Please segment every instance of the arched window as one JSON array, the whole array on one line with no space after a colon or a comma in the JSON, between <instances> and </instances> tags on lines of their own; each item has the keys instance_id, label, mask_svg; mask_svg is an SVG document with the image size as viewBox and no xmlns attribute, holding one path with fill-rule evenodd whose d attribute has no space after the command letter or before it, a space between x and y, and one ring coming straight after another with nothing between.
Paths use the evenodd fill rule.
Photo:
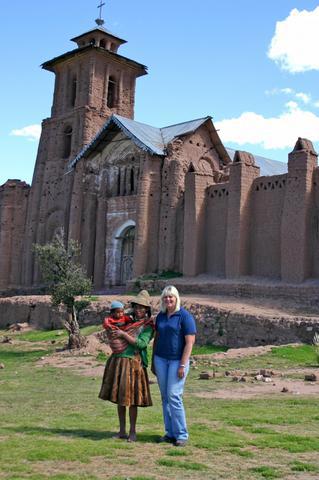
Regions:
<instances>
[{"instance_id":1,"label":"arched window","mask_svg":"<svg viewBox=\"0 0 319 480\"><path fill-rule=\"evenodd\" d=\"M96 43L96 42L95 38L91 38L89 44L91 45L95 45Z\"/></svg>"},{"instance_id":2,"label":"arched window","mask_svg":"<svg viewBox=\"0 0 319 480\"><path fill-rule=\"evenodd\" d=\"M101 41L100 39L100 44L98 45L102 48L106 48L106 43L104 39L102 39Z\"/></svg>"},{"instance_id":3,"label":"arched window","mask_svg":"<svg viewBox=\"0 0 319 480\"><path fill-rule=\"evenodd\" d=\"M67 126L64 131L63 146L63 158L67 158L69 157L71 153L72 139L72 128L71 126Z\"/></svg>"},{"instance_id":4,"label":"arched window","mask_svg":"<svg viewBox=\"0 0 319 480\"><path fill-rule=\"evenodd\" d=\"M77 91L77 79L75 75L72 79L71 88L71 106L73 107L75 106Z\"/></svg>"},{"instance_id":5,"label":"arched window","mask_svg":"<svg viewBox=\"0 0 319 480\"><path fill-rule=\"evenodd\" d=\"M107 105L109 108L113 108L115 107L116 97L116 83L115 78L111 76L112 77L109 77L108 87L107 100Z\"/></svg>"}]
</instances>

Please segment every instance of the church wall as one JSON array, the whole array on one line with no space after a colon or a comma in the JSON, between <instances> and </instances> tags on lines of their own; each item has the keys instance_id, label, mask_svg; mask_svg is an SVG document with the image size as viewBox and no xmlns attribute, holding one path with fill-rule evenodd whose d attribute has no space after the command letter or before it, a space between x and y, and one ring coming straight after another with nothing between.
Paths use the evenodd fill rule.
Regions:
<instances>
[{"instance_id":1,"label":"church wall","mask_svg":"<svg viewBox=\"0 0 319 480\"><path fill-rule=\"evenodd\" d=\"M185 181L186 175L190 168L203 175L213 176L213 172L219 170L219 156L213 146L208 127L204 125L193 133L175 140L169 145L167 155L163 160L162 177L161 210L159 233L161 240L159 247L159 271L165 271L170 270L179 272L186 271L203 270L205 261L204 259L200 260L200 264L195 268L185 266L185 248L188 252L188 248L184 243L188 235L185 230L185 220L188 214L184 211L185 201Z\"/></svg>"},{"instance_id":2,"label":"church wall","mask_svg":"<svg viewBox=\"0 0 319 480\"><path fill-rule=\"evenodd\" d=\"M289 155L288 174L258 178L258 170L249 154L242 152L237 152L230 170L230 181L223 185L213 185L206 190L207 197L206 206L206 221L205 230L208 235L206 249L206 273L233 278L237 276L248 275L278 279L288 282L299 283L308 278L318 278L319 274L318 254L319 232L319 190L319 171L317 166L317 157L310 142L299 138L293 151ZM227 202L223 198L222 191L229 192Z\"/></svg>"},{"instance_id":3,"label":"church wall","mask_svg":"<svg viewBox=\"0 0 319 480\"><path fill-rule=\"evenodd\" d=\"M160 225L162 181L162 161L161 157L144 152L140 154L140 169L137 196L137 215L136 219L137 227L136 231L134 259L133 275L138 276L145 273L154 272L158 271L159 259L159 249L162 241L161 234Z\"/></svg>"},{"instance_id":4,"label":"church wall","mask_svg":"<svg viewBox=\"0 0 319 480\"><path fill-rule=\"evenodd\" d=\"M206 226L204 234L205 234L206 252L206 272L218 276L225 276L225 249L227 229L228 198L229 196L229 187L228 183L211 185L206 191Z\"/></svg>"},{"instance_id":5,"label":"church wall","mask_svg":"<svg viewBox=\"0 0 319 480\"><path fill-rule=\"evenodd\" d=\"M120 273L120 261L121 257L120 252L120 240L117 236L117 232L122 233L122 228L130 221L136 225L136 195L120 197L113 197L108 199L106 217L106 235L105 266L105 285L115 285L120 284L119 271Z\"/></svg>"},{"instance_id":6,"label":"church wall","mask_svg":"<svg viewBox=\"0 0 319 480\"><path fill-rule=\"evenodd\" d=\"M314 150L313 146L309 140L299 138L293 151L289 154L288 161L288 170L281 233L281 277L284 281L289 282L299 283L312 276L313 267L311 219L314 206L313 199L313 181L315 169L317 166L317 155Z\"/></svg>"},{"instance_id":7,"label":"church wall","mask_svg":"<svg viewBox=\"0 0 319 480\"><path fill-rule=\"evenodd\" d=\"M311 234L312 242L311 246L313 262L312 271L312 276L315 278L319 278L319 168L317 167L314 172L313 183L313 199L311 214Z\"/></svg>"},{"instance_id":8,"label":"church wall","mask_svg":"<svg viewBox=\"0 0 319 480\"><path fill-rule=\"evenodd\" d=\"M21 285L21 275L22 257L25 229L26 214L30 187L24 182L17 180L8 180L5 184L0 187L0 288L7 288Z\"/></svg>"},{"instance_id":9,"label":"church wall","mask_svg":"<svg viewBox=\"0 0 319 480\"><path fill-rule=\"evenodd\" d=\"M254 181L251 197L252 213L250 230L251 240L250 263L250 271L252 275L262 276L274 278L280 278L281 272L281 224L282 218L287 175L277 175L279 176L260 177Z\"/></svg>"},{"instance_id":10,"label":"church wall","mask_svg":"<svg viewBox=\"0 0 319 480\"><path fill-rule=\"evenodd\" d=\"M250 261L251 239L250 233L251 211L252 206L251 201L252 186L255 180L259 175L260 169L256 166L252 155L246 152L237 151L234 158L234 162L230 166L229 189L227 220L227 231L225 249L225 269L227 278L234 278L250 274Z\"/></svg>"},{"instance_id":11,"label":"church wall","mask_svg":"<svg viewBox=\"0 0 319 480\"><path fill-rule=\"evenodd\" d=\"M93 107L107 115L115 113L128 118L134 118L135 73L133 69L118 62L108 59L107 64L105 58L105 54L95 50L92 57L89 77L91 80L89 83L89 90L91 93L89 99L89 104ZM113 107L109 106L107 101L108 95L109 82L110 78L115 81L115 101Z\"/></svg>"}]
</instances>

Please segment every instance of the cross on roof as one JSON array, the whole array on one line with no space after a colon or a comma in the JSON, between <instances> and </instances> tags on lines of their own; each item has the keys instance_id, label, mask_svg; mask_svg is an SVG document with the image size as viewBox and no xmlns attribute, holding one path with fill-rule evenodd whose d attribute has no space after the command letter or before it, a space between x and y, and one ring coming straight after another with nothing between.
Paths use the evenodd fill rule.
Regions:
<instances>
[{"instance_id":1,"label":"cross on roof","mask_svg":"<svg viewBox=\"0 0 319 480\"><path fill-rule=\"evenodd\" d=\"M102 3L102 0L101 0L100 4L96 7L100 9L100 14L99 18L102 19L102 9L104 5L105 7L105 3Z\"/></svg>"},{"instance_id":2,"label":"cross on roof","mask_svg":"<svg viewBox=\"0 0 319 480\"><path fill-rule=\"evenodd\" d=\"M102 0L101 0L99 6L98 4L97 8L100 9L100 13L99 18L98 18L95 20L96 24L100 27L102 27L104 23L104 20L102 18L102 9L105 4L105 2L104 4Z\"/></svg>"}]
</instances>

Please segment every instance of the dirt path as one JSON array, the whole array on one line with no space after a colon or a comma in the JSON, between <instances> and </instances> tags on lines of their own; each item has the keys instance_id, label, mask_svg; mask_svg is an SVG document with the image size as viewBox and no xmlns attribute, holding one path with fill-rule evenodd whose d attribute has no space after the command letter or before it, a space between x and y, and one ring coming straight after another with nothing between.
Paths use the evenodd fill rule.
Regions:
<instances>
[{"instance_id":1,"label":"dirt path","mask_svg":"<svg viewBox=\"0 0 319 480\"><path fill-rule=\"evenodd\" d=\"M202 380L202 384L203 390L195 394L198 398L247 399L255 397L262 397L272 395L319 395L319 381L311 382L287 377L294 374L302 375L313 373L319 378L319 369L309 368L303 368L301 369L290 369L283 372L277 371L273 373L271 380L267 382L261 381L256 381L255 376L256 372L231 372L222 384L218 383L215 390L211 391L207 391L207 382L214 383L214 377L207 380ZM110 347L100 342L95 333L88 337L89 342L86 348L76 351L65 351L57 352L52 355L42 357L36 365L40 368L49 365L57 368L68 369L77 374L98 378L102 378L104 370L104 363L95 359L100 352L110 354ZM209 355L194 355L195 359L209 359L213 361L228 359L232 359L262 355L270 351L273 345L235 349L231 349L226 352L217 353ZM243 375L245 378L245 382L239 381L234 382L233 377L234 373L238 376L238 380ZM150 378L152 382L156 382L156 378L151 375ZM200 367L198 371L205 370L205 367ZM218 374L219 378L224 375Z\"/></svg>"}]
</instances>

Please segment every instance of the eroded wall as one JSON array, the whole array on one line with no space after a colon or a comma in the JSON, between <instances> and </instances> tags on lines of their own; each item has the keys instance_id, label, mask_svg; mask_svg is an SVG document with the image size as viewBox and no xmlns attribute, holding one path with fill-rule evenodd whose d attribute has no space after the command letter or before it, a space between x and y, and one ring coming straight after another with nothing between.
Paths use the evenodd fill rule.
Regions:
<instances>
[{"instance_id":1,"label":"eroded wall","mask_svg":"<svg viewBox=\"0 0 319 480\"><path fill-rule=\"evenodd\" d=\"M251 197L252 209L252 213L250 229L251 241L250 268L250 272L252 275L276 278L280 278L281 272L281 226L283 211L286 181L287 175L277 175L279 176L260 177L254 181Z\"/></svg>"},{"instance_id":2,"label":"eroded wall","mask_svg":"<svg viewBox=\"0 0 319 480\"><path fill-rule=\"evenodd\" d=\"M228 207L229 187L228 183L211 185L206 191L206 230L205 234L206 242L206 272L211 273L217 276L225 276L225 252L227 229L227 217Z\"/></svg>"},{"instance_id":3,"label":"eroded wall","mask_svg":"<svg viewBox=\"0 0 319 480\"><path fill-rule=\"evenodd\" d=\"M21 273L21 269L27 207L30 188L26 183L18 180L8 180L5 184L0 187L0 288L4 289L20 285Z\"/></svg>"},{"instance_id":4,"label":"eroded wall","mask_svg":"<svg viewBox=\"0 0 319 480\"><path fill-rule=\"evenodd\" d=\"M272 279L280 279L287 283L300 283L307 279L319 277L319 173L317 165L317 156L310 141L299 138L293 151L289 155L288 174L259 178L259 170L255 164L253 156L245 152L236 152L234 162L230 167L230 175L229 182L207 186L202 182L195 187L185 205L185 219L188 223L184 228L189 232L194 231L196 237L200 227L204 232L200 238L205 238L205 253L199 255L206 256L206 267L204 272L214 276L233 278L246 276L261 277ZM188 274L190 259L199 254L194 246L194 242L184 241L184 274ZM205 223L204 228L193 213L201 204L204 193L206 195L205 208ZM202 272L193 270L195 275ZM193 204L190 197L194 198Z\"/></svg>"}]
</instances>

